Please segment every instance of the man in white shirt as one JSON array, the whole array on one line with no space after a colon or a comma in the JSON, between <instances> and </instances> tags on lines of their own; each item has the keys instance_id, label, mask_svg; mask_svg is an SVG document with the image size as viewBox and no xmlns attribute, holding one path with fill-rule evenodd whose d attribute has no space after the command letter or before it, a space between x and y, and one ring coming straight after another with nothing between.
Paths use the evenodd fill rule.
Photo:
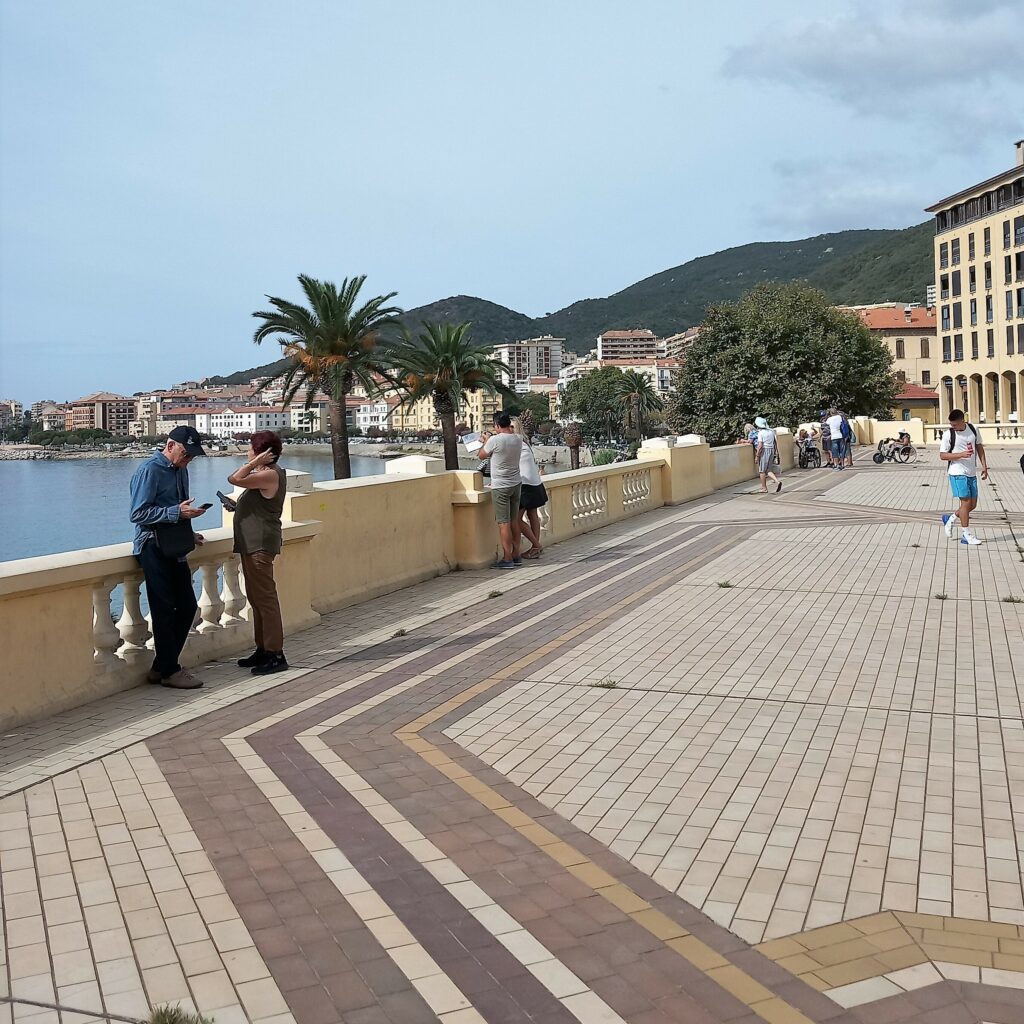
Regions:
<instances>
[{"instance_id":1,"label":"man in white shirt","mask_svg":"<svg viewBox=\"0 0 1024 1024\"><path fill-rule=\"evenodd\" d=\"M843 470L845 459L845 446L843 430L844 417L837 409L832 408L826 422L829 431L832 453L832 463L837 470Z\"/></svg>"},{"instance_id":2,"label":"man in white shirt","mask_svg":"<svg viewBox=\"0 0 1024 1024\"><path fill-rule=\"evenodd\" d=\"M971 512L976 508L979 494L977 468L980 462L982 481L988 477L987 457L976 428L967 422L962 410L953 410L949 415L950 429L944 434L939 455L941 461L946 462L949 481L953 495L960 500L958 512L942 516L946 536L951 539L957 520L963 528L960 544L973 546L981 543L970 530L969 519Z\"/></svg>"},{"instance_id":3,"label":"man in white shirt","mask_svg":"<svg viewBox=\"0 0 1024 1024\"><path fill-rule=\"evenodd\" d=\"M492 568L510 569L523 563L519 553L521 541L519 506L521 487L520 461L523 441L514 432L510 415L504 412L496 415L494 420L497 432L493 434L482 434L485 442L479 453L481 459L490 460L491 498L503 550L503 557Z\"/></svg>"}]
</instances>

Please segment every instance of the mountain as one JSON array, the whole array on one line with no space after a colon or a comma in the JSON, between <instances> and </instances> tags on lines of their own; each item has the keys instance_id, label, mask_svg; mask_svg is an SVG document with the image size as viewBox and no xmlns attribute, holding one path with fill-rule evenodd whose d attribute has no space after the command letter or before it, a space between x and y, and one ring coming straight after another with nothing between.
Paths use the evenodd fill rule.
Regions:
<instances>
[{"instance_id":1,"label":"mountain","mask_svg":"<svg viewBox=\"0 0 1024 1024\"><path fill-rule=\"evenodd\" d=\"M494 343L547 334L566 338L568 348L581 354L596 345L596 335L609 328L647 327L660 335L676 333L701 322L708 304L736 299L761 281L807 280L838 304L861 304L890 301L924 302L926 286L933 282L932 242L933 226L931 221L902 230L861 229L824 234L792 242L760 242L743 245L698 258L644 279L608 297L580 300L550 315L535 319L486 300L470 296L455 296L407 311L402 319L414 330L423 321L473 322L473 335L482 342ZM210 380L214 382L239 383L275 371L286 364L282 360Z\"/></svg>"}]
</instances>

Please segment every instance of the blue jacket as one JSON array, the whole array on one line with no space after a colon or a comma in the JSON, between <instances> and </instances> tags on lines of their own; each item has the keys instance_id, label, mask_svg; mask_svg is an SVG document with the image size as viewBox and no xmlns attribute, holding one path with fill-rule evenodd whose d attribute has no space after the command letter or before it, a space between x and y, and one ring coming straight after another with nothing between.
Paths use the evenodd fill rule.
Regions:
<instances>
[{"instance_id":1,"label":"blue jacket","mask_svg":"<svg viewBox=\"0 0 1024 1024\"><path fill-rule=\"evenodd\" d=\"M143 547L153 536L153 526L160 523L174 523L180 519L180 503L188 497L189 487L187 467L175 468L160 450L142 463L133 474L130 484L130 518L135 527L133 554L140 554Z\"/></svg>"}]
</instances>

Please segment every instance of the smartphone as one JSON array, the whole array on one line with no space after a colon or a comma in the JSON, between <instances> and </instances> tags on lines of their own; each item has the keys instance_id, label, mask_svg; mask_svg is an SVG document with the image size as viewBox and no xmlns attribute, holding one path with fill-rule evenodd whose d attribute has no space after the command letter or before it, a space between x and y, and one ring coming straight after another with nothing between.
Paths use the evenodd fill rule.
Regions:
<instances>
[{"instance_id":1,"label":"smartphone","mask_svg":"<svg viewBox=\"0 0 1024 1024\"><path fill-rule=\"evenodd\" d=\"M203 510L207 510L211 508L212 507L212 503L205 503L199 506L199 508Z\"/></svg>"},{"instance_id":2,"label":"smartphone","mask_svg":"<svg viewBox=\"0 0 1024 1024\"><path fill-rule=\"evenodd\" d=\"M237 503L232 499L221 492L217 490L216 494L225 510L233 513L237 507Z\"/></svg>"}]
</instances>

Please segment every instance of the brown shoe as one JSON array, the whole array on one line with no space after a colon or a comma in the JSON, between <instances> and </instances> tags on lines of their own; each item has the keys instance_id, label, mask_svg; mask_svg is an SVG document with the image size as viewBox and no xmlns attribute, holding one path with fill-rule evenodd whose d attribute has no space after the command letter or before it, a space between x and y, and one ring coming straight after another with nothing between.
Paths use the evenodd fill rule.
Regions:
<instances>
[{"instance_id":1,"label":"brown shoe","mask_svg":"<svg viewBox=\"0 0 1024 1024\"><path fill-rule=\"evenodd\" d=\"M161 673L154 669L149 669L146 674L146 682L150 684L160 684L163 680Z\"/></svg>"},{"instance_id":2,"label":"brown shoe","mask_svg":"<svg viewBox=\"0 0 1024 1024\"><path fill-rule=\"evenodd\" d=\"M161 685L170 688L190 690L203 687L203 682L185 670L180 670L171 676L162 680Z\"/></svg>"}]
</instances>

